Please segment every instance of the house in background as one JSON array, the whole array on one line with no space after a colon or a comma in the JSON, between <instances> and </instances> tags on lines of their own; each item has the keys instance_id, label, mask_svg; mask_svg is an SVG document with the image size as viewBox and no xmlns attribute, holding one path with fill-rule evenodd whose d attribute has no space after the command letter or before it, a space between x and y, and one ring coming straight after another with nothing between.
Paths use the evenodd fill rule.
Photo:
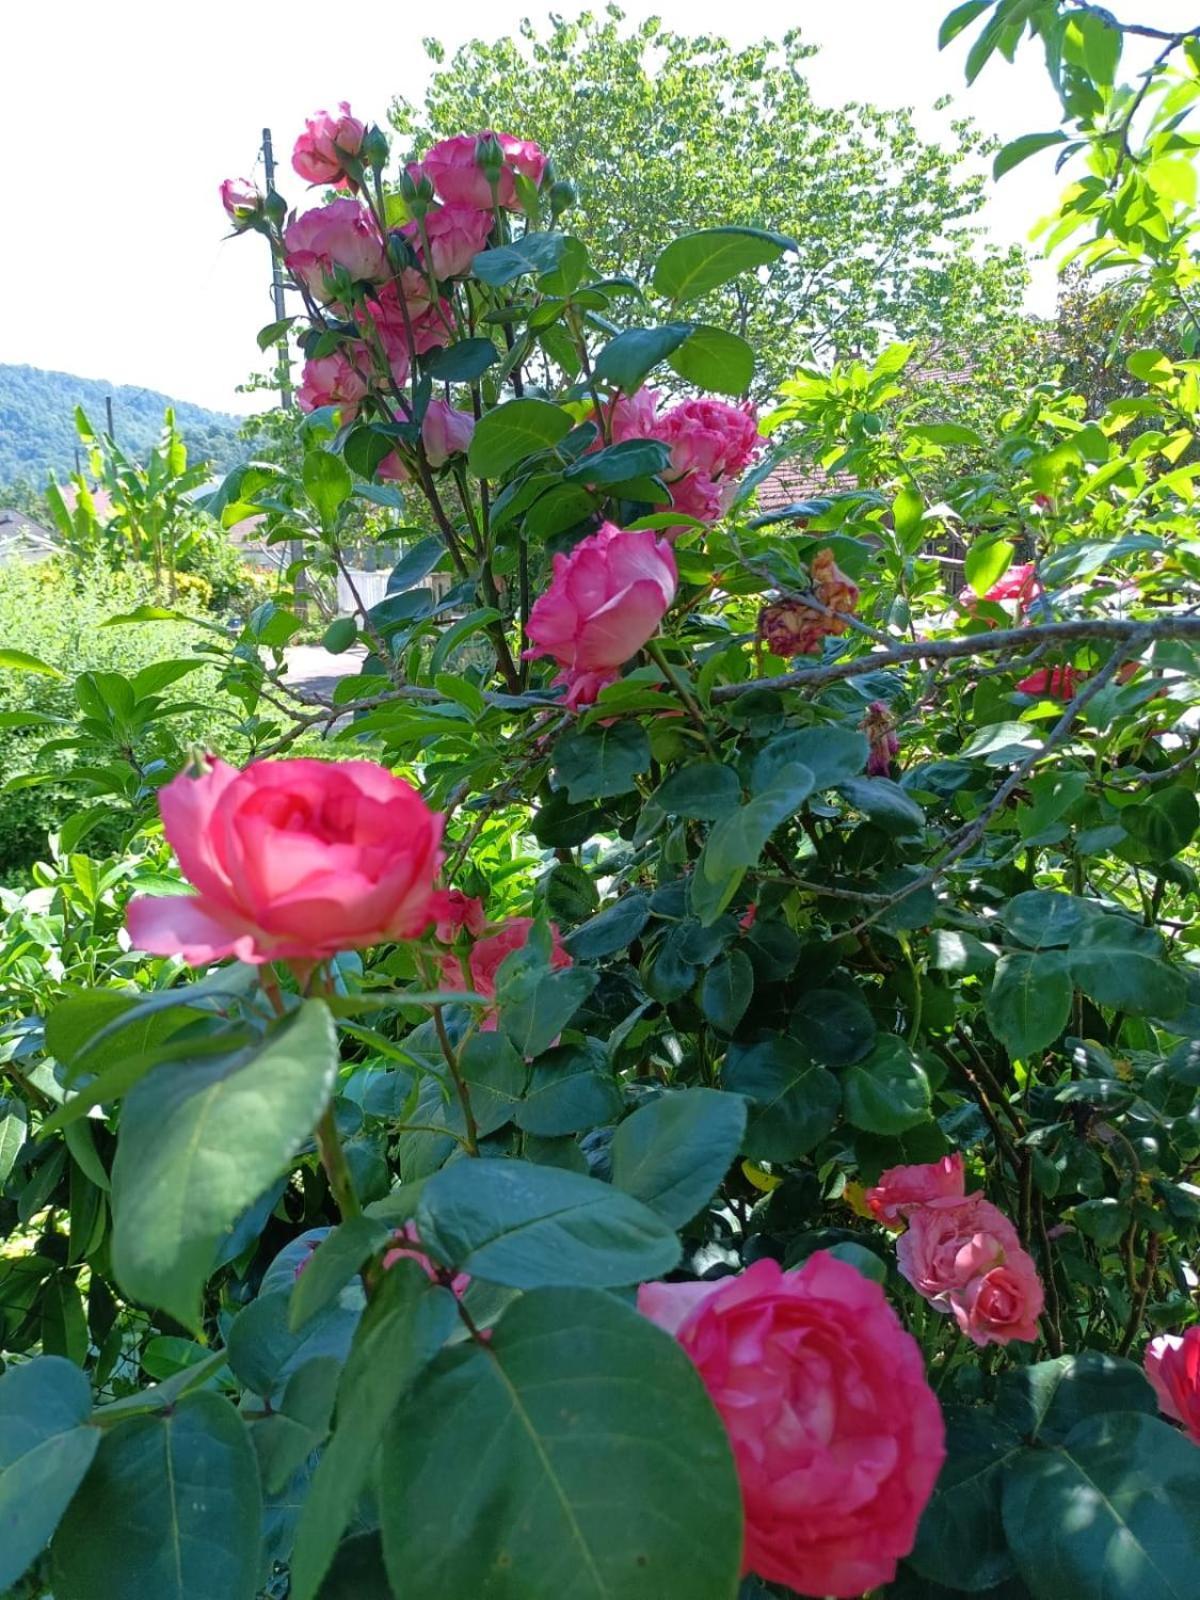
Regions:
<instances>
[{"instance_id":1,"label":"house in background","mask_svg":"<svg viewBox=\"0 0 1200 1600\"><path fill-rule=\"evenodd\" d=\"M0 563L12 561L38 561L46 559L57 553L57 544L54 534L23 512L12 508L0 507Z\"/></svg>"}]
</instances>

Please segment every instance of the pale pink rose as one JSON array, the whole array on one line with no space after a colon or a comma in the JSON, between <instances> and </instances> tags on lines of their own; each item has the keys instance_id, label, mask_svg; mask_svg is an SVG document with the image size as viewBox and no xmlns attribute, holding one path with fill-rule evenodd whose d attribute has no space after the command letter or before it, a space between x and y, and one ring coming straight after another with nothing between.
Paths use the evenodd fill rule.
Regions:
<instances>
[{"instance_id":1,"label":"pale pink rose","mask_svg":"<svg viewBox=\"0 0 1200 1600\"><path fill-rule=\"evenodd\" d=\"M551 656L563 669L553 682L567 685L566 703L573 707L593 702L603 687L618 678L619 670L655 633L676 592L677 570L670 544L650 531L624 532L608 522L568 553L554 556L552 584L534 603L527 632L534 644L525 657Z\"/></svg>"},{"instance_id":2,"label":"pale pink rose","mask_svg":"<svg viewBox=\"0 0 1200 1600\"><path fill-rule=\"evenodd\" d=\"M609 408L609 420L611 439L614 444L634 439L652 439L657 437L657 394L653 390L642 388L632 395L619 395ZM601 447L599 440L595 448Z\"/></svg>"},{"instance_id":3,"label":"pale pink rose","mask_svg":"<svg viewBox=\"0 0 1200 1600\"><path fill-rule=\"evenodd\" d=\"M434 935L438 941L447 944L453 943L461 930L472 936L480 936L486 925L486 917L482 901L476 897L469 896L458 890L439 891L434 911L437 918Z\"/></svg>"},{"instance_id":4,"label":"pale pink rose","mask_svg":"<svg viewBox=\"0 0 1200 1600\"><path fill-rule=\"evenodd\" d=\"M951 1291L950 1298L951 1308L962 1331L981 1347L992 1343L1004 1345L1014 1339L1032 1342L1039 1338L1038 1319L1044 1306L1044 1291L1034 1262L1020 1246L1007 1252L1003 1262L969 1281L963 1288Z\"/></svg>"},{"instance_id":5,"label":"pale pink rose","mask_svg":"<svg viewBox=\"0 0 1200 1600\"><path fill-rule=\"evenodd\" d=\"M445 465L452 455L464 453L470 445L475 425L473 416L440 400L430 400L422 425L422 439L429 465L435 469ZM403 482L410 480L411 474L399 452L393 451L378 465L377 474L381 479Z\"/></svg>"},{"instance_id":6,"label":"pale pink rose","mask_svg":"<svg viewBox=\"0 0 1200 1600\"><path fill-rule=\"evenodd\" d=\"M956 1152L933 1163L897 1166L884 1171L875 1187L867 1190L865 1197L866 1203L873 1215L886 1226L901 1227L908 1207L925 1204L932 1200L963 1197L965 1192L963 1156Z\"/></svg>"},{"instance_id":7,"label":"pale pink rose","mask_svg":"<svg viewBox=\"0 0 1200 1600\"><path fill-rule=\"evenodd\" d=\"M328 303L336 298L327 281L336 268L342 268L353 281L382 281L390 274L385 252L371 214L356 199L342 198L293 218L284 232L285 262L290 272L319 302Z\"/></svg>"},{"instance_id":8,"label":"pale pink rose","mask_svg":"<svg viewBox=\"0 0 1200 1600\"><path fill-rule=\"evenodd\" d=\"M223 181L220 187L221 202L229 217L236 223L242 223L257 215L262 208L263 198L252 182L243 178L231 178Z\"/></svg>"},{"instance_id":9,"label":"pale pink rose","mask_svg":"<svg viewBox=\"0 0 1200 1600\"><path fill-rule=\"evenodd\" d=\"M457 1298L461 1298L471 1283L471 1275L464 1273L455 1274L448 1282L444 1272L434 1265L430 1258L421 1248L421 1238L414 1222L410 1221L392 1235L398 1242L397 1247L391 1249L383 1255L382 1266L385 1271L404 1259L413 1260L431 1282L446 1284Z\"/></svg>"},{"instance_id":10,"label":"pale pink rose","mask_svg":"<svg viewBox=\"0 0 1200 1600\"><path fill-rule=\"evenodd\" d=\"M978 1192L962 1197L933 1198L913 1210L907 1230L897 1241L898 1270L919 1293L943 1310L949 1310L949 1293L1005 1259L1006 1255L1020 1248L1019 1238L1010 1220Z\"/></svg>"},{"instance_id":11,"label":"pale pink rose","mask_svg":"<svg viewBox=\"0 0 1200 1600\"><path fill-rule=\"evenodd\" d=\"M297 392L297 402L301 410L310 412L327 405L338 406L344 423L353 420L368 391L371 366L369 354L361 344L351 349L342 346L328 356L311 359L305 362L300 386Z\"/></svg>"},{"instance_id":12,"label":"pale pink rose","mask_svg":"<svg viewBox=\"0 0 1200 1600\"><path fill-rule=\"evenodd\" d=\"M412 171L429 176L442 202L462 204L489 211L495 203L507 209L519 209L513 174L519 172L536 185L540 183L547 157L533 141L522 141L503 133L492 135L485 132L478 135L460 135L438 142ZM495 199L489 182L477 160L477 142L490 136L497 140L504 157Z\"/></svg>"},{"instance_id":13,"label":"pale pink rose","mask_svg":"<svg viewBox=\"0 0 1200 1600\"><path fill-rule=\"evenodd\" d=\"M743 1570L810 1596L854 1597L893 1580L898 1562L913 1546L919 1521L945 1458L943 1421L916 1342L905 1332L879 1286L825 1252L786 1273L772 1259L759 1260L738 1276L701 1284L646 1284L638 1292L639 1309L675 1336L698 1370L729 1433L746 1513Z\"/></svg>"},{"instance_id":14,"label":"pale pink rose","mask_svg":"<svg viewBox=\"0 0 1200 1600\"><path fill-rule=\"evenodd\" d=\"M1168 1417L1182 1423L1190 1438L1200 1445L1200 1323L1190 1327L1181 1335L1160 1335L1150 1341L1145 1352L1144 1365L1146 1376L1155 1391L1160 1409Z\"/></svg>"},{"instance_id":15,"label":"pale pink rose","mask_svg":"<svg viewBox=\"0 0 1200 1600\"><path fill-rule=\"evenodd\" d=\"M472 946L468 960L470 986L473 991L490 999L495 997L497 990L497 977L500 967L510 954L526 947L535 920L526 916L509 919L490 935L480 939ZM549 924L552 945L551 954L551 969L571 968L573 960L563 947L557 923ZM493 1011L486 1014L480 1025L481 1031L494 1031L497 1025L497 1013Z\"/></svg>"},{"instance_id":16,"label":"pale pink rose","mask_svg":"<svg viewBox=\"0 0 1200 1600\"><path fill-rule=\"evenodd\" d=\"M425 254L421 228L428 243L433 274L439 281L468 274L474 259L484 248L494 225L493 213L462 204L452 203L429 211L420 221L407 224L400 230L420 255Z\"/></svg>"},{"instance_id":17,"label":"pale pink rose","mask_svg":"<svg viewBox=\"0 0 1200 1600\"><path fill-rule=\"evenodd\" d=\"M310 184L346 186L350 183L343 161L344 156L357 157L361 150L365 133L364 123L352 116L348 102L342 101L336 114L324 110L318 111L306 121L305 130L297 139L292 156L292 164L295 171Z\"/></svg>"},{"instance_id":18,"label":"pale pink rose","mask_svg":"<svg viewBox=\"0 0 1200 1600\"><path fill-rule=\"evenodd\" d=\"M178 955L195 967L232 955L251 964L275 960L318 962L346 950L419 935L429 922L434 880L440 866L443 821L408 784L372 762L296 759L253 762L241 772L216 759L207 762L198 777L183 772L158 793L164 831L196 895L134 898L127 908L127 927L134 947L160 955Z\"/></svg>"}]
</instances>

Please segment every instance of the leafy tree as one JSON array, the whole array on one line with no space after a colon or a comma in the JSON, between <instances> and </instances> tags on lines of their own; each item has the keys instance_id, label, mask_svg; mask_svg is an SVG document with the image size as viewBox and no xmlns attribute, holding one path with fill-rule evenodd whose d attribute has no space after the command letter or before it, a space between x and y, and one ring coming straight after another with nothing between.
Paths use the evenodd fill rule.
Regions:
<instances>
[{"instance_id":1,"label":"leafy tree","mask_svg":"<svg viewBox=\"0 0 1200 1600\"><path fill-rule=\"evenodd\" d=\"M621 11L610 5L604 15L554 20L544 37L526 20L517 38L464 44L447 63L437 41L425 41L436 69L421 106L395 101L391 121L414 146L486 126L516 128L554 148L557 171L578 188L579 202L568 219L600 270L647 276L664 238L721 221L778 230L796 240L797 251L701 303L705 315L746 335L761 353L761 387L786 376L801 362L875 351L890 337L926 339L961 358L1016 314L1026 279L1020 249L979 251L974 217L983 193L977 159L989 145L968 120L955 119L944 147L920 138L910 113L857 104L831 109L815 100L803 72L814 52L797 31L738 50L719 38L677 35L652 18L625 29Z\"/></svg>"}]
</instances>

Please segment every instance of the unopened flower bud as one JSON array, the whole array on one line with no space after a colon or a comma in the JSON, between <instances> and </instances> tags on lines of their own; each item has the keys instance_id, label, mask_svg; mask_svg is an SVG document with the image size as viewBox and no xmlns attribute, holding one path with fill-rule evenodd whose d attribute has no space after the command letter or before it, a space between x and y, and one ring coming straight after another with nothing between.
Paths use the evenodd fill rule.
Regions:
<instances>
[{"instance_id":1,"label":"unopened flower bud","mask_svg":"<svg viewBox=\"0 0 1200 1600\"><path fill-rule=\"evenodd\" d=\"M559 180L552 185L549 192L550 204L552 217L556 219L577 203L577 192L573 183L568 180Z\"/></svg>"},{"instance_id":2,"label":"unopened flower bud","mask_svg":"<svg viewBox=\"0 0 1200 1600\"><path fill-rule=\"evenodd\" d=\"M498 187L504 167L504 152L494 133L481 134L476 140L475 153L476 162L493 188Z\"/></svg>"}]
</instances>

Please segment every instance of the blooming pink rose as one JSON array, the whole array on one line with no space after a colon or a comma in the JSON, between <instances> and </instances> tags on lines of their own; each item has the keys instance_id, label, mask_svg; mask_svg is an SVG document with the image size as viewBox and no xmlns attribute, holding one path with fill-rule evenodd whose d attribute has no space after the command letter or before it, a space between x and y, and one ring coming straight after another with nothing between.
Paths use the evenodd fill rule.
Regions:
<instances>
[{"instance_id":1,"label":"blooming pink rose","mask_svg":"<svg viewBox=\"0 0 1200 1600\"><path fill-rule=\"evenodd\" d=\"M940 1310L950 1311L949 1293L965 1287L972 1279L1004 1261L1008 1255L1020 1249L1019 1236L1009 1219L978 1192L959 1198L951 1194L923 1202L911 1210L907 1231L897 1240L898 1269L913 1287Z\"/></svg>"},{"instance_id":2,"label":"blooming pink rose","mask_svg":"<svg viewBox=\"0 0 1200 1600\"><path fill-rule=\"evenodd\" d=\"M420 221L407 224L401 231L419 253L423 255L422 227L428 243L433 274L439 281L469 273L474 257L483 250L494 225L493 213L467 205L452 203L429 211Z\"/></svg>"},{"instance_id":3,"label":"blooming pink rose","mask_svg":"<svg viewBox=\"0 0 1200 1600\"><path fill-rule=\"evenodd\" d=\"M301 410L310 412L327 405L339 406L343 422L354 420L361 402L368 392L371 367L369 354L362 345L356 345L352 350L343 345L328 356L307 360L304 365L301 385L297 392L297 401Z\"/></svg>"},{"instance_id":4,"label":"blooming pink rose","mask_svg":"<svg viewBox=\"0 0 1200 1600\"><path fill-rule=\"evenodd\" d=\"M1074 698L1080 684L1088 675L1068 666L1039 669L1016 684L1017 691L1028 695L1046 697L1067 701Z\"/></svg>"},{"instance_id":5,"label":"blooming pink rose","mask_svg":"<svg viewBox=\"0 0 1200 1600\"><path fill-rule=\"evenodd\" d=\"M401 1260L408 1259L415 1261L422 1271L431 1282L442 1283L446 1281L444 1275L421 1248L421 1238L414 1222L410 1221L392 1235L400 1243L385 1254L382 1261L383 1270L387 1270ZM471 1275L459 1272L449 1281L448 1286L457 1298L461 1298L471 1283Z\"/></svg>"},{"instance_id":6,"label":"blooming pink rose","mask_svg":"<svg viewBox=\"0 0 1200 1600\"><path fill-rule=\"evenodd\" d=\"M734 406L722 401L705 397L685 400L671 408L659 420L656 436L672 446L671 472L680 475L699 471L712 480L739 475L753 460L764 444L758 432L756 413L752 405Z\"/></svg>"},{"instance_id":7,"label":"blooming pink rose","mask_svg":"<svg viewBox=\"0 0 1200 1600\"><path fill-rule=\"evenodd\" d=\"M129 935L135 947L155 954L179 956L196 967L232 955L251 964L280 959L315 963L345 950L418 935L429 922L434 879L441 863L442 820L408 784L372 762L296 759L254 762L241 771L214 759L196 777L182 772L158 794L164 831L196 895L134 898L126 911Z\"/></svg>"},{"instance_id":8,"label":"blooming pink rose","mask_svg":"<svg viewBox=\"0 0 1200 1600\"><path fill-rule=\"evenodd\" d=\"M390 274L386 255L373 219L365 208L354 199L342 198L293 218L284 232L285 262L290 272L319 302L330 303L333 295L327 281L336 268L343 268L354 281L382 281Z\"/></svg>"},{"instance_id":9,"label":"blooming pink rose","mask_svg":"<svg viewBox=\"0 0 1200 1600\"><path fill-rule=\"evenodd\" d=\"M854 1597L890 1581L915 1541L917 1526L945 1458L943 1421L916 1343L902 1327L879 1286L825 1252L815 1253L799 1268L784 1273L772 1259L759 1260L738 1276L700 1284L645 1284L639 1291L638 1308L676 1337L697 1368L729 1433L746 1513L743 1570L810 1596Z\"/></svg>"},{"instance_id":10,"label":"blooming pink rose","mask_svg":"<svg viewBox=\"0 0 1200 1600\"><path fill-rule=\"evenodd\" d=\"M956 1152L933 1163L897 1166L882 1172L877 1186L866 1191L866 1203L873 1215L886 1226L901 1227L908 1207L921 1205L935 1199L964 1197L965 1188L963 1156Z\"/></svg>"},{"instance_id":11,"label":"blooming pink rose","mask_svg":"<svg viewBox=\"0 0 1200 1600\"><path fill-rule=\"evenodd\" d=\"M1181 1423L1194 1442L1200 1445L1200 1324L1189 1327L1183 1335L1160 1335L1151 1340L1146 1350L1144 1360L1145 1373L1156 1394L1161 1411L1167 1416Z\"/></svg>"},{"instance_id":12,"label":"blooming pink rose","mask_svg":"<svg viewBox=\"0 0 1200 1600\"><path fill-rule=\"evenodd\" d=\"M445 465L452 455L465 452L470 444L475 425L473 416L440 400L430 400L422 424L422 439L430 466L436 468ZM411 474L399 452L393 451L381 461L376 474L382 479L403 482L410 480Z\"/></svg>"},{"instance_id":13,"label":"blooming pink rose","mask_svg":"<svg viewBox=\"0 0 1200 1600\"><path fill-rule=\"evenodd\" d=\"M488 998L493 998L497 991L497 976L500 966L510 954L525 947L535 923L532 917L509 918L496 932L474 944L470 952L468 966L472 990ZM573 960L563 947L558 926L552 922L549 926L551 938L551 968L556 969L572 967ZM482 1024L484 1032L495 1028L495 1019L493 1015Z\"/></svg>"},{"instance_id":14,"label":"blooming pink rose","mask_svg":"<svg viewBox=\"0 0 1200 1600\"><path fill-rule=\"evenodd\" d=\"M969 1280L965 1286L950 1293L950 1304L960 1328L980 1347L993 1343L1004 1345L1013 1339L1035 1342L1039 1336L1038 1319L1044 1306L1044 1292L1034 1261L1021 1247L1007 1252L1004 1262Z\"/></svg>"},{"instance_id":15,"label":"blooming pink rose","mask_svg":"<svg viewBox=\"0 0 1200 1600\"><path fill-rule=\"evenodd\" d=\"M525 652L527 659L549 655L565 669L553 681L567 684L566 704L573 707L593 702L603 687L617 678L621 666L652 637L675 596L678 572L670 545L651 531L625 532L606 522L597 532L581 541L569 554L554 556L552 584L533 605L527 632L535 647Z\"/></svg>"},{"instance_id":16,"label":"blooming pink rose","mask_svg":"<svg viewBox=\"0 0 1200 1600\"><path fill-rule=\"evenodd\" d=\"M351 182L344 168L343 156L357 157L361 150L365 133L364 124L351 115L349 103L342 101L337 114L322 110L307 119L304 132L298 137L293 151L292 164L295 171L311 185L323 184L347 187Z\"/></svg>"},{"instance_id":17,"label":"blooming pink rose","mask_svg":"<svg viewBox=\"0 0 1200 1600\"><path fill-rule=\"evenodd\" d=\"M430 150L415 170L429 177L442 201L470 206L480 210L490 210L495 203L509 210L518 209L514 173L521 173L536 185L540 183L547 159L537 144L502 133L493 135L483 132L477 136L464 134L441 141ZM503 152L504 160L494 201L491 185L477 159L477 141L494 136Z\"/></svg>"},{"instance_id":18,"label":"blooming pink rose","mask_svg":"<svg viewBox=\"0 0 1200 1600\"><path fill-rule=\"evenodd\" d=\"M453 943L461 929L469 934L476 937L482 933L486 925L486 917L482 901L476 897L469 896L458 890L440 891L435 906L436 923L435 936L438 941L447 944Z\"/></svg>"},{"instance_id":19,"label":"blooming pink rose","mask_svg":"<svg viewBox=\"0 0 1200 1600\"><path fill-rule=\"evenodd\" d=\"M608 409L611 439L614 444L634 439L652 439L657 437L658 416L656 391L643 387L632 395L619 395ZM601 448L599 440L595 448Z\"/></svg>"},{"instance_id":20,"label":"blooming pink rose","mask_svg":"<svg viewBox=\"0 0 1200 1600\"><path fill-rule=\"evenodd\" d=\"M231 178L223 181L220 187L220 195L223 206L230 218L236 223L243 223L258 214L262 207L263 198L251 181L243 178Z\"/></svg>"}]
</instances>

